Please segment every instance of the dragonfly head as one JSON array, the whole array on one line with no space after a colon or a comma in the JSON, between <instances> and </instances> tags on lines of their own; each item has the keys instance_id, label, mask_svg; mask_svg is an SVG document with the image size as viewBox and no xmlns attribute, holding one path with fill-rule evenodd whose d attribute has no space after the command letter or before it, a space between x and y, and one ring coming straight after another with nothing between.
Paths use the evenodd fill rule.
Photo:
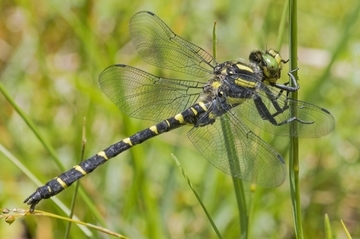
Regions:
<instances>
[{"instance_id":1,"label":"dragonfly head","mask_svg":"<svg viewBox=\"0 0 360 239\"><path fill-rule=\"evenodd\" d=\"M280 55L277 51L271 49L264 52L257 50L250 53L249 57L249 61L260 67L260 68L263 72L264 76L263 82L264 81L271 84L277 83L276 82L281 76L282 63L286 63L288 61L283 60Z\"/></svg>"}]
</instances>

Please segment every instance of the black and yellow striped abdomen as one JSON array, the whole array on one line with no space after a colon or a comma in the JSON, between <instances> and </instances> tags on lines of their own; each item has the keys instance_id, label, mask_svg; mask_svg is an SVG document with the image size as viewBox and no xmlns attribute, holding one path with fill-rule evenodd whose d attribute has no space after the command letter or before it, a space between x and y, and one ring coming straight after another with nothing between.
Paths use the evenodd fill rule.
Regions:
<instances>
[{"instance_id":1,"label":"black and yellow striped abdomen","mask_svg":"<svg viewBox=\"0 0 360 239\"><path fill-rule=\"evenodd\" d=\"M112 145L88 159L75 166L71 169L65 172L48 182L43 186L39 187L34 193L27 198L24 202L30 205L30 211L34 210L36 205L43 199L49 198L59 193L67 187L82 177L96 169L99 166L103 164L112 158L134 146L160 134L161 134L185 125L192 125L197 126L197 122L199 118L206 113L210 103L206 104L200 102L180 113L157 124L139 132Z\"/></svg>"}]
</instances>

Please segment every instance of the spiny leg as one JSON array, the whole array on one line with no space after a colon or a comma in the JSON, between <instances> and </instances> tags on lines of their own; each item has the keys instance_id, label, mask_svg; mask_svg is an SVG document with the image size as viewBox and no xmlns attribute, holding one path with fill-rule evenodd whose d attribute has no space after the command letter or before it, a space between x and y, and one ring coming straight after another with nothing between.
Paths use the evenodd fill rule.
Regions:
<instances>
[{"instance_id":1,"label":"spiny leg","mask_svg":"<svg viewBox=\"0 0 360 239\"><path fill-rule=\"evenodd\" d=\"M256 96L254 99L254 101L256 108L262 119L267 120L272 124L278 126L290 123L291 122L295 121L299 122L303 124L313 124L314 122L305 121L300 119L296 117L292 117L281 122L276 122L278 121L274 118L278 115L282 113L290 107L287 105L283 107L280 107L276 101L272 100L271 101L275 108L278 111L272 114L269 110L265 105L261 98L262 97Z\"/></svg>"}]
</instances>

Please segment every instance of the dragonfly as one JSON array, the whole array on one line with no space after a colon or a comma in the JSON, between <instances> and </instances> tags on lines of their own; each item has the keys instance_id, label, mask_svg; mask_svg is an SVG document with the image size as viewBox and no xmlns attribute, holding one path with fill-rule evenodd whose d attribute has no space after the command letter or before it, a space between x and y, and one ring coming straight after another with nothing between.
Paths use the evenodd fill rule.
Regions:
<instances>
[{"instance_id":1,"label":"dragonfly","mask_svg":"<svg viewBox=\"0 0 360 239\"><path fill-rule=\"evenodd\" d=\"M284 158L271 146L251 131L245 122L254 124L264 130L277 135L301 137L318 137L328 134L334 127L334 119L330 112L323 108L306 102L289 98L289 94L298 90L299 86L293 74L289 71L290 81L283 84L277 83L281 76L282 65L286 63L277 51L273 50L262 51L256 50L250 53L248 61L241 60L218 63L207 51L177 35L154 13L147 11L142 11L135 14L130 20L129 29L131 40L142 59L151 65L184 73L198 77L199 81L159 77L128 65L116 64L108 67L99 75L99 84L102 91L121 111L134 118L160 122L112 145L56 177L37 189L23 202L30 205L30 212L34 211L37 204L42 200L56 195L75 182L112 158L140 143L159 135L184 126L191 126L187 136L201 155L217 168L229 175L265 187L276 187L282 184L286 177L286 170ZM295 130L290 131L290 125L295 125ZM295 114L290 113L290 109L294 110Z\"/></svg>"}]
</instances>

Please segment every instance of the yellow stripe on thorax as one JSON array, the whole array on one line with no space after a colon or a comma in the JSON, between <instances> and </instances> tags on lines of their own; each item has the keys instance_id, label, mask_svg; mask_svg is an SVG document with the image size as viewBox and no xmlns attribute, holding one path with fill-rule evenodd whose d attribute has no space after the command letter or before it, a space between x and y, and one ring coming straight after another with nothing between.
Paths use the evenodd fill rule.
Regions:
<instances>
[{"instance_id":1,"label":"yellow stripe on thorax","mask_svg":"<svg viewBox=\"0 0 360 239\"><path fill-rule=\"evenodd\" d=\"M242 98L231 97L227 97L226 100L228 104L233 105L238 105L243 103L246 99Z\"/></svg>"},{"instance_id":2,"label":"yellow stripe on thorax","mask_svg":"<svg viewBox=\"0 0 360 239\"><path fill-rule=\"evenodd\" d=\"M214 89L218 89L221 85L222 84L218 81L215 81L211 83L212 88Z\"/></svg>"},{"instance_id":3,"label":"yellow stripe on thorax","mask_svg":"<svg viewBox=\"0 0 360 239\"><path fill-rule=\"evenodd\" d=\"M236 80L234 81L236 85L241 86L247 88L255 88L257 84L256 82L248 81L250 80L245 80L241 78L236 78L238 79L234 79Z\"/></svg>"},{"instance_id":4,"label":"yellow stripe on thorax","mask_svg":"<svg viewBox=\"0 0 360 239\"><path fill-rule=\"evenodd\" d=\"M236 64L237 67L241 70L247 71L253 73L254 73L253 69L245 65L241 64Z\"/></svg>"}]
</instances>

